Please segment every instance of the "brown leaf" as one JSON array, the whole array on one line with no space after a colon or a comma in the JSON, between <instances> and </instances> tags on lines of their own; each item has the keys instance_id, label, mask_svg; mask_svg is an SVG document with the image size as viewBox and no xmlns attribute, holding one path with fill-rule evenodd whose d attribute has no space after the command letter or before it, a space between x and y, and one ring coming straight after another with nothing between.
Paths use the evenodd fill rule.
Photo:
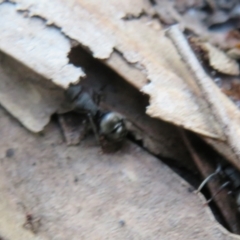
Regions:
<instances>
[{"instance_id":1,"label":"brown leaf","mask_svg":"<svg viewBox=\"0 0 240 240\"><path fill-rule=\"evenodd\" d=\"M1 34L0 43L0 49L9 55L21 62L40 75L52 81L57 85L67 89L69 84L78 82L80 77L84 77L85 76L83 72L80 68L77 68L68 63L67 55L71 48L70 40L63 35L57 27L50 26L46 27L46 22L39 18L30 18L22 13L17 12L15 6L10 3L2 3L0 6L0 30Z\"/></svg>"},{"instance_id":2,"label":"brown leaf","mask_svg":"<svg viewBox=\"0 0 240 240\"><path fill-rule=\"evenodd\" d=\"M1 131L0 152L4 153L9 146L17 150L10 161L5 156L1 156L0 183L0 197L5 196L0 202L1 216L0 232L7 238L11 240L35 239L28 237L28 230L19 228L25 221L26 211L32 212L36 218L41 216L41 224L37 236L41 239L85 239L138 239L142 240L149 239L207 239L211 240L240 239L237 236L230 234L214 220L212 214L203 205L203 201L190 190L190 186L160 161L132 143L127 143L121 151L111 155L99 154L99 148L89 146L95 139L90 139L80 146L70 148L58 142L61 137L59 129L55 124L51 123L43 136L39 137L28 132L21 128L15 120L10 118L4 111L0 110L0 127Z\"/></svg>"},{"instance_id":3,"label":"brown leaf","mask_svg":"<svg viewBox=\"0 0 240 240\"><path fill-rule=\"evenodd\" d=\"M214 69L221 73L227 74L230 75L239 75L239 66L237 62L222 51L214 46L210 44L205 42L206 43L200 43L201 48L205 51L206 51L208 58L210 66Z\"/></svg>"},{"instance_id":4,"label":"brown leaf","mask_svg":"<svg viewBox=\"0 0 240 240\"><path fill-rule=\"evenodd\" d=\"M186 89L185 81L191 82L191 76L184 65L170 41L164 35L163 31L157 31L148 27L145 22L137 19L129 21L116 17L120 14L133 14L147 8L146 4L137 1L127 5L121 4L112 4L110 8L101 3L101 7L96 9L95 6L86 1L74 2L75 12L71 11L71 4L66 1L55 2L58 6L58 10L51 7L49 2L42 3L32 2L30 11L31 15L41 14L41 16L58 25L64 30L65 34L84 45L89 47L95 57L102 58L108 58L114 47L118 52L123 53L123 61L126 61L147 73L146 78L125 78L132 84L141 88L147 83L147 78L153 83L158 82L158 87L162 88L161 92L168 94L173 99L177 96L174 90L178 91L179 87L186 90L181 92L177 101L171 101L174 105L167 110L165 105L159 108L163 120L170 121L204 135L222 138L220 129L216 125L209 115L209 111L204 102L200 98L191 100L192 92ZM18 1L17 7L20 9L27 9L29 3L24 1ZM189 112L183 111L178 107L182 105L187 104L184 110L189 108ZM119 65L119 61L111 64L116 70ZM111 24L105 25L105 18L111 19ZM77 19L78 28L71 28L76 22ZM60 18L56 11L64 13ZM195 87L193 82L193 91L196 91ZM160 98L165 95L157 94ZM98 20L93 22L93 17ZM97 31L98 37L94 37ZM115 32L114 37L111 32ZM206 115L201 113L206 111ZM68 21L62 20L67 18ZM122 73L126 76L126 73Z\"/></svg>"},{"instance_id":5,"label":"brown leaf","mask_svg":"<svg viewBox=\"0 0 240 240\"><path fill-rule=\"evenodd\" d=\"M64 101L64 97L63 90L57 87L53 84L18 62L1 52L0 53L0 104L6 109L25 126L25 127L34 132L42 131L45 126L49 121L52 114L61 109L61 105Z\"/></svg>"},{"instance_id":6,"label":"brown leaf","mask_svg":"<svg viewBox=\"0 0 240 240\"><path fill-rule=\"evenodd\" d=\"M137 86L140 90L143 86L145 91L156 99L156 103L150 103L156 105L155 110L150 111L154 116L186 128L202 135L222 140L224 139L221 128L213 118L206 102L201 98L201 94L189 71L182 61L171 42L165 37L163 31L157 31L148 26L141 18L128 20L122 17L129 15L137 16L143 8L146 12L151 12L151 6L142 1L120 2L116 1L110 5L106 5L101 1L95 0L93 4L88 1L83 0L72 3L68 1L59 0L39 2L23 0L18 0L16 5L18 9L29 10L30 15L39 15L48 21L53 23L60 27L67 36L87 47L91 50L94 56L103 59L109 57L114 48L121 55L116 62L116 59L109 64L112 68L117 69L132 85ZM141 73L134 71L142 77L138 78L133 77L132 72L129 75L124 72L125 67L130 64L133 67L138 68ZM124 67L118 69L119 61L125 62ZM149 92L149 89L154 89L153 94ZM7 4L11 6L14 10L15 5ZM151 82L147 85L147 78ZM234 116L235 111L229 115ZM170 104L168 109L165 104ZM58 6L56 9L52 6ZM148 111L152 110L151 106ZM226 105L230 105L227 101Z\"/></svg>"}]
</instances>

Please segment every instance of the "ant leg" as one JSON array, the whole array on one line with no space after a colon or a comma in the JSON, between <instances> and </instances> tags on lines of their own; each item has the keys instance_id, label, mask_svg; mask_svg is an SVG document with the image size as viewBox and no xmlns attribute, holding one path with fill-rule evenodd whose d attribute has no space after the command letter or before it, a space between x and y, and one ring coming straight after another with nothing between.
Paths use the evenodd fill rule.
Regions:
<instances>
[{"instance_id":1,"label":"ant leg","mask_svg":"<svg viewBox=\"0 0 240 240\"><path fill-rule=\"evenodd\" d=\"M94 133L96 139L99 144L100 142L100 140L96 125L93 120L92 114L90 113L87 114L89 120Z\"/></svg>"},{"instance_id":2,"label":"ant leg","mask_svg":"<svg viewBox=\"0 0 240 240\"><path fill-rule=\"evenodd\" d=\"M213 194L213 196L207 201L206 202L204 205L206 205L210 203L214 198L215 197L219 194L222 190L223 189L229 185L230 183L230 181L228 181L223 184L221 186L215 194Z\"/></svg>"},{"instance_id":3,"label":"ant leg","mask_svg":"<svg viewBox=\"0 0 240 240\"><path fill-rule=\"evenodd\" d=\"M205 178L198 188L196 192L197 193L199 193L208 181L211 179L221 171L221 167L219 164L215 172L211 174L206 178Z\"/></svg>"}]
</instances>

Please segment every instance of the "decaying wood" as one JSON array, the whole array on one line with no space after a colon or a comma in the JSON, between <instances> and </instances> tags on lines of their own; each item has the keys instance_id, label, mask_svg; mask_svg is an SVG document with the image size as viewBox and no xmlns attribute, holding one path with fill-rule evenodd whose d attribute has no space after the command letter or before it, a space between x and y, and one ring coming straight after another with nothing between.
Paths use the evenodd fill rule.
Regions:
<instances>
[{"instance_id":1,"label":"decaying wood","mask_svg":"<svg viewBox=\"0 0 240 240\"><path fill-rule=\"evenodd\" d=\"M189 45L185 37L178 27L179 26L175 25L170 28L167 32L167 34L172 41L175 45L179 53L183 60L189 68L192 73L202 92L203 97L205 98L213 112L215 120L219 122L225 135L227 141L232 150L237 157L237 161L232 162L233 166L234 164L240 171L240 161L239 126L236 122L232 121L232 120L221 101L218 94L215 94L215 90L216 86L214 86L212 79L206 74Z\"/></svg>"}]
</instances>

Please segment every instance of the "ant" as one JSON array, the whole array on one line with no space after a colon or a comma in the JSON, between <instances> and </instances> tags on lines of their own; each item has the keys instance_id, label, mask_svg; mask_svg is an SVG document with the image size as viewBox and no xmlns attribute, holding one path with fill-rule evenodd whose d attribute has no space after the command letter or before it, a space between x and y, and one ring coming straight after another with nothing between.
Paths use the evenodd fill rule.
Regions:
<instances>
[{"instance_id":1,"label":"ant","mask_svg":"<svg viewBox=\"0 0 240 240\"><path fill-rule=\"evenodd\" d=\"M104 152L110 152L118 150L121 146L127 134L127 130L125 121L124 117L120 114L112 111L106 112L101 111L98 106L99 98L88 90L79 84L77 85L70 85L66 92L66 96L71 105L73 110L78 113L86 115L88 119L95 136L98 142L101 146Z\"/></svg>"}]
</instances>

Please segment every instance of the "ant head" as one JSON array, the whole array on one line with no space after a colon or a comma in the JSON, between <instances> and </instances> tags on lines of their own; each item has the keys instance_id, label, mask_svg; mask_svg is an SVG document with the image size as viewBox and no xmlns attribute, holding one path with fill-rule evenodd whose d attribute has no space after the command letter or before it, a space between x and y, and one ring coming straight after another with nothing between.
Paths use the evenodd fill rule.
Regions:
<instances>
[{"instance_id":1,"label":"ant head","mask_svg":"<svg viewBox=\"0 0 240 240\"><path fill-rule=\"evenodd\" d=\"M109 112L103 116L100 122L100 134L105 136L107 139L115 141L122 141L126 135L127 134L127 130L125 124L125 122L123 116L115 112Z\"/></svg>"}]
</instances>

